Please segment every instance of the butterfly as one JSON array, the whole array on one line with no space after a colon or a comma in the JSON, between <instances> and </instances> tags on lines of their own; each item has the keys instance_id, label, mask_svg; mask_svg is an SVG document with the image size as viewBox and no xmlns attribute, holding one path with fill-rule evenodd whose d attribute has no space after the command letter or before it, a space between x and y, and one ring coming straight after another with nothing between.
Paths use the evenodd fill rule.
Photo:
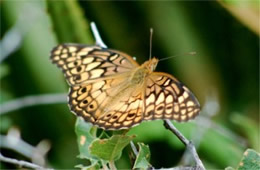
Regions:
<instances>
[{"instance_id":1,"label":"butterfly","mask_svg":"<svg viewBox=\"0 0 260 170\"><path fill-rule=\"evenodd\" d=\"M152 58L140 65L130 56L122 52L97 46L90 46L78 44L60 44L51 51L51 61L55 64L62 70L70 87L68 98L69 107L74 114L83 118L86 122L90 122L95 125L103 129L109 130L128 129L144 121L159 119L166 119L175 120L181 122L190 120L199 114L200 110L199 102L190 90L173 76L163 72L154 72L158 62L158 58Z\"/></svg>"}]
</instances>

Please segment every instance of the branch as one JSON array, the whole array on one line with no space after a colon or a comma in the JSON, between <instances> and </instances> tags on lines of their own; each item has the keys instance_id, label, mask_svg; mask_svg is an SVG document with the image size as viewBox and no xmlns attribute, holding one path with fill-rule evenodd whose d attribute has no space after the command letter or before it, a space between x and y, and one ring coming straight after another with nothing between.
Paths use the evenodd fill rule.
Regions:
<instances>
[{"instance_id":1,"label":"branch","mask_svg":"<svg viewBox=\"0 0 260 170\"><path fill-rule=\"evenodd\" d=\"M10 149L20 154L21 154L26 157L31 159L33 157L33 153L36 148L33 146L27 143L21 139L20 138L20 137L14 135L8 134L7 136L1 135L0 136L0 146L1 148L5 148Z\"/></svg>"},{"instance_id":2,"label":"branch","mask_svg":"<svg viewBox=\"0 0 260 170\"><path fill-rule=\"evenodd\" d=\"M90 24L92 32L93 32L94 37L96 41L96 44L104 48L108 48L107 47L102 40L97 28L94 22L91 22Z\"/></svg>"},{"instance_id":3,"label":"branch","mask_svg":"<svg viewBox=\"0 0 260 170\"><path fill-rule=\"evenodd\" d=\"M236 141L244 147L248 146L247 145L247 141L245 139L231 131L223 126L212 121L212 117L216 115L219 111L220 110L220 106L218 98L215 91L211 89L206 93L208 94L206 97L204 105L201 111L201 115L196 118L195 125L197 125L197 127L193 128L191 138L195 147L197 148L199 146L202 139L206 132L210 129L211 129L222 135L232 139L232 140ZM184 164L188 162L192 159L192 155L190 155L188 150L186 150L183 155L182 159L181 160Z\"/></svg>"},{"instance_id":4,"label":"branch","mask_svg":"<svg viewBox=\"0 0 260 170\"><path fill-rule=\"evenodd\" d=\"M7 102L4 103L0 105L0 115L4 114L5 113L20 109L22 108L31 106L36 105L47 104L66 103L66 101L67 95L63 93L59 94L48 94L32 96L28 96L20 98Z\"/></svg>"},{"instance_id":5,"label":"branch","mask_svg":"<svg viewBox=\"0 0 260 170\"><path fill-rule=\"evenodd\" d=\"M112 161L109 161L109 164L110 170L117 170L116 165L115 167L115 163L112 159Z\"/></svg>"},{"instance_id":6,"label":"branch","mask_svg":"<svg viewBox=\"0 0 260 170\"><path fill-rule=\"evenodd\" d=\"M0 135L0 148L5 148L10 149L20 154L21 154L31 160L32 160L32 162L37 164L41 166L45 165L46 162L45 157L47 153L50 149L50 144L47 140L43 140L38 143L35 147L27 143L21 139L19 130L15 128L10 128L6 136L2 135Z\"/></svg>"},{"instance_id":7,"label":"branch","mask_svg":"<svg viewBox=\"0 0 260 170\"><path fill-rule=\"evenodd\" d=\"M196 163L196 166L201 170L205 170L205 168L200 159L195 148L195 147L192 142L185 138L178 129L174 126L170 120L164 120L164 126L176 135L180 140L186 147L189 150L193 156Z\"/></svg>"},{"instance_id":8,"label":"branch","mask_svg":"<svg viewBox=\"0 0 260 170\"><path fill-rule=\"evenodd\" d=\"M21 160L13 159L14 158L10 158L3 156L0 152L0 161L1 161L17 165L20 167L23 167L35 169L47 169L45 168L33 163Z\"/></svg>"},{"instance_id":9,"label":"branch","mask_svg":"<svg viewBox=\"0 0 260 170\"><path fill-rule=\"evenodd\" d=\"M138 154L137 148L136 148L134 143L132 142L134 141L130 141L130 144L132 149L135 156L136 158Z\"/></svg>"}]
</instances>

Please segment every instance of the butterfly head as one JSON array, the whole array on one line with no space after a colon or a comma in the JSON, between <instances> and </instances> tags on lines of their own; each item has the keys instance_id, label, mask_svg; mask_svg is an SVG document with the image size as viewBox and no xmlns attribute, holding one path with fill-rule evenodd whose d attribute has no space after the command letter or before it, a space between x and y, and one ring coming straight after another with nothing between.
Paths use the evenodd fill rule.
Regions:
<instances>
[{"instance_id":1,"label":"butterfly head","mask_svg":"<svg viewBox=\"0 0 260 170\"><path fill-rule=\"evenodd\" d=\"M149 70L149 72L153 72L155 70L159 60L156 58L154 57L144 63L143 66L144 64L145 68Z\"/></svg>"}]
</instances>

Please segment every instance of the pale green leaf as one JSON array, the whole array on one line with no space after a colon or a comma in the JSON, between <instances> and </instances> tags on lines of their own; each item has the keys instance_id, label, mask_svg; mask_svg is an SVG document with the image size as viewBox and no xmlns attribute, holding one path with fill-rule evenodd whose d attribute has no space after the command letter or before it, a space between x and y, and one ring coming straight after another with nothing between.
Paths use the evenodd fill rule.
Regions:
<instances>
[{"instance_id":1,"label":"pale green leaf","mask_svg":"<svg viewBox=\"0 0 260 170\"><path fill-rule=\"evenodd\" d=\"M92 143L89 147L90 151L91 154L94 155L99 158L108 161L113 161L119 159L121 155L122 151L129 143L134 137L135 136L118 135L114 135L108 139L97 139L94 141Z\"/></svg>"},{"instance_id":2,"label":"pale green leaf","mask_svg":"<svg viewBox=\"0 0 260 170\"><path fill-rule=\"evenodd\" d=\"M236 169L241 170L259 170L260 168L260 154L255 151L252 149L248 149L244 152L241 162L239 164L238 168Z\"/></svg>"},{"instance_id":3,"label":"pale green leaf","mask_svg":"<svg viewBox=\"0 0 260 170\"><path fill-rule=\"evenodd\" d=\"M80 153L79 157L82 158L91 159L95 158L89 153L89 146L92 142L92 141L96 139L96 127L94 127L89 123L87 123L83 120L79 118L77 118L76 125L75 124L75 129L77 137L77 141Z\"/></svg>"},{"instance_id":4,"label":"pale green leaf","mask_svg":"<svg viewBox=\"0 0 260 170\"><path fill-rule=\"evenodd\" d=\"M133 169L139 169L144 170L149 168L150 166L149 160L150 158L150 153L149 146L142 143L138 143L139 149L139 151L135 161Z\"/></svg>"}]
</instances>

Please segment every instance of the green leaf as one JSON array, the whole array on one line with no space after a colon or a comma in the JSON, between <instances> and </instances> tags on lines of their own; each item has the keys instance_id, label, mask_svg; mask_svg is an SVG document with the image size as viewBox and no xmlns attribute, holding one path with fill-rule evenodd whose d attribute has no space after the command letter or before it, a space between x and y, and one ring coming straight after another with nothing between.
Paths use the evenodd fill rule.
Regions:
<instances>
[{"instance_id":1,"label":"green leaf","mask_svg":"<svg viewBox=\"0 0 260 170\"><path fill-rule=\"evenodd\" d=\"M53 27L56 34L58 38L59 42L68 42L87 43L93 43L93 40L91 34L89 34L89 26L82 10L78 2L73 0L61 1L54 1L48 0L47 3L48 7L48 11L50 14L51 18L53 22Z\"/></svg>"},{"instance_id":2,"label":"green leaf","mask_svg":"<svg viewBox=\"0 0 260 170\"><path fill-rule=\"evenodd\" d=\"M13 124L13 120L9 117L5 116L1 116L1 117L0 132L4 134L9 130L7 129L10 129Z\"/></svg>"},{"instance_id":3,"label":"green leaf","mask_svg":"<svg viewBox=\"0 0 260 170\"><path fill-rule=\"evenodd\" d=\"M135 136L118 135L114 135L108 139L97 139L94 141L92 143L89 147L90 151L91 154L96 156L101 159L108 161L113 161L119 159L121 155L122 151L129 143Z\"/></svg>"},{"instance_id":4,"label":"green leaf","mask_svg":"<svg viewBox=\"0 0 260 170\"><path fill-rule=\"evenodd\" d=\"M9 66L5 64L1 64L0 67L0 79L1 79L7 75L8 75L10 71Z\"/></svg>"},{"instance_id":5,"label":"green leaf","mask_svg":"<svg viewBox=\"0 0 260 170\"><path fill-rule=\"evenodd\" d=\"M251 149L247 149L244 153L241 161L239 164L238 168L236 169L241 170L259 170L260 168L260 154L255 151Z\"/></svg>"},{"instance_id":6,"label":"green leaf","mask_svg":"<svg viewBox=\"0 0 260 170\"><path fill-rule=\"evenodd\" d=\"M231 116L230 120L240 129L240 130L248 139L250 146L251 146L256 150L259 152L260 151L259 148L258 133L258 125L256 121L251 118L250 118L247 116L242 115L244 114L234 113Z\"/></svg>"},{"instance_id":7,"label":"green leaf","mask_svg":"<svg viewBox=\"0 0 260 170\"><path fill-rule=\"evenodd\" d=\"M76 125L75 124L75 129L77 137L77 141L79 149L80 154L79 157L83 159L85 158L88 159L95 159L89 152L89 146L96 138L96 127L93 127L90 123L86 123L85 121L80 118L77 118Z\"/></svg>"},{"instance_id":8,"label":"green leaf","mask_svg":"<svg viewBox=\"0 0 260 170\"><path fill-rule=\"evenodd\" d=\"M230 167L226 167L225 170L236 170L234 168L229 166Z\"/></svg>"},{"instance_id":9,"label":"green leaf","mask_svg":"<svg viewBox=\"0 0 260 170\"><path fill-rule=\"evenodd\" d=\"M149 168L150 166L149 160L150 158L150 153L149 146L142 143L138 143L139 149L139 151L136 159L134 165L133 169L139 169L144 170Z\"/></svg>"}]
</instances>

